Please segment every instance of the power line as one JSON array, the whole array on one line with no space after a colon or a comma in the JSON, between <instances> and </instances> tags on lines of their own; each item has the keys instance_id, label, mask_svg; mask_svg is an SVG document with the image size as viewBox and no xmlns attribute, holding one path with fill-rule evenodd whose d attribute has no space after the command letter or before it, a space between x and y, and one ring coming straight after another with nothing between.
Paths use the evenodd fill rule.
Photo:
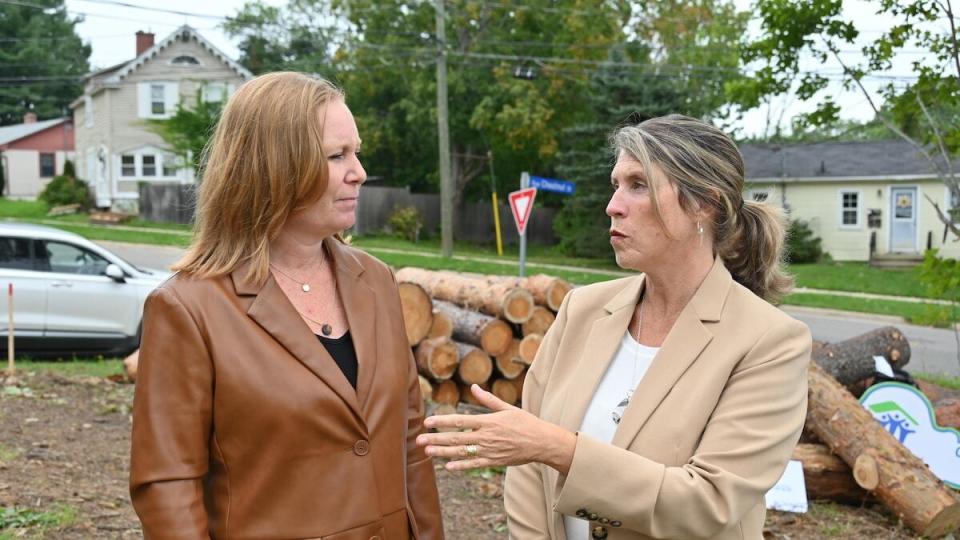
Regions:
<instances>
[{"instance_id":1,"label":"power line","mask_svg":"<svg viewBox=\"0 0 960 540\"><path fill-rule=\"evenodd\" d=\"M144 6L134 4L117 0L74 0L84 2L100 4L112 5L148 11L173 14L192 17L222 20L226 18L225 16L202 13L184 11L164 8L160 8Z\"/></svg>"}]
</instances>

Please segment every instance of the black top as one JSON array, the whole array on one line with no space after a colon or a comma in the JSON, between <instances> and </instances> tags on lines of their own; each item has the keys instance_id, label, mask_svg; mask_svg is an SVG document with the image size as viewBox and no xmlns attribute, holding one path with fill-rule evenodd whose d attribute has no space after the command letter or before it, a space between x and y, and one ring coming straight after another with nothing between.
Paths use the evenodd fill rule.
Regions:
<instances>
[{"instance_id":1,"label":"black top","mask_svg":"<svg viewBox=\"0 0 960 540\"><path fill-rule=\"evenodd\" d=\"M356 391L358 372L358 362L353 342L349 330L345 334L337 338L331 338L319 335L317 336L322 344L341 370L346 378Z\"/></svg>"}]
</instances>

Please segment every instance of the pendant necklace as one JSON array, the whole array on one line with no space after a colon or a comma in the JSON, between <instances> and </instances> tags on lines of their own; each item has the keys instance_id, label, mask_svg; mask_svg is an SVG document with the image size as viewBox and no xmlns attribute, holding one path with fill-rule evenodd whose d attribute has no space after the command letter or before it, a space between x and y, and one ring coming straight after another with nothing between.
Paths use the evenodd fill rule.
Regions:
<instances>
[{"instance_id":1,"label":"pendant necklace","mask_svg":"<svg viewBox=\"0 0 960 540\"><path fill-rule=\"evenodd\" d=\"M638 320L638 328L635 346L633 379L631 381L633 387L628 390L625 396L617 405L611 415L614 423L619 425L626 408L629 404L635 389L637 382L638 360L641 346L640 341L640 337L643 320L643 300L641 297Z\"/></svg>"},{"instance_id":2,"label":"pendant necklace","mask_svg":"<svg viewBox=\"0 0 960 540\"><path fill-rule=\"evenodd\" d=\"M311 290L311 286L309 282L301 281L295 278L289 274L280 269L276 264L270 263L271 267L283 276L297 284L300 285L301 290L305 293L309 293ZM317 264L318 267L323 265L325 257L325 250L321 249L321 255L320 260Z\"/></svg>"}]
</instances>

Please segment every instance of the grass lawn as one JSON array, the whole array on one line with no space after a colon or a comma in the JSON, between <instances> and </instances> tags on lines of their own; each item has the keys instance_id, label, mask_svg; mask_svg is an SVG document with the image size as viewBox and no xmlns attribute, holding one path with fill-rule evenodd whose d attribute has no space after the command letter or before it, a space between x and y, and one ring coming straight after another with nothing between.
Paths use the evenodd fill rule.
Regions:
<instances>
[{"instance_id":1,"label":"grass lawn","mask_svg":"<svg viewBox=\"0 0 960 540\"><path fill-rule=\"evenodd\" d=\"M944 387L957 390L960 390L960 377L954 377L942 375L919 372L913 372L912 374L915 378L927 381L938 385Z\"/></svg>"},{"instance_id":2,"label":"grass lawn","mask_svg":"<svg viewBox=\"0 0 960 540\"><path fill-rule=\"evenodd\" d=\"M947 327L952 323L960 322L960 313L950 306L910 302L906 302L805 293L793 293L784 300L784 304L801 306L823 308L886 315L899 316L914 324L940 327Z\"/></svg>"},{"instance_id":3,"label":"grass lawn","mask_svg":"<svg viewBox=\"0 0 960 540\"><path fill-rule=\"evenodd\" d=\"M106 377L111 375L124 374L122 359L112 358L78 358L71 360L35 360L25 359L16 361L15 365L18 372L29 372L52 371L66 375L98 377ZM5 360L0 369L7 369Z\"/></svg>"},{"instance_id":4,"label":"grass lawn","mask_svg":"<svg viewBox=\"0 0 960 540\"><path fill-rule=\"evenodd\" d=\"M884 269L871 267L866 263L843 262L837 263L799 264L790 266L789 270L795 277L798 286L818 289L874 293L878 294L919 297L934 297L920 280L917 269Z\"/></svg>"}]
</instances>

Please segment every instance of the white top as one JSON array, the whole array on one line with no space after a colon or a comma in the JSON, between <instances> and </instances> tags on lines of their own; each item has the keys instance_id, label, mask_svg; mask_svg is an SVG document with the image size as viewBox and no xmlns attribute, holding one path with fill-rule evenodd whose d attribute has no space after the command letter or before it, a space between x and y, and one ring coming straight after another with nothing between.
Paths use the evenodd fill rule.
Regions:
<instances>
[{"instance_id":1,"label":"white top","mask_svg":"<svg viewBox=\"0 0 960 540\"><path fill-rule=\"evenodd\" d=\"M648 347L640 344L626 331L618 349L599 384L588 406L580 427L580 432L600 441L611 443L618 425L613 419L613 412L621 417L626 406L621 404L633 391L645 374L658 351L659 347ZM589 521L577 517L563 516L567 540L585 540L589 538Z\"/></svg>"}]
</instances>

